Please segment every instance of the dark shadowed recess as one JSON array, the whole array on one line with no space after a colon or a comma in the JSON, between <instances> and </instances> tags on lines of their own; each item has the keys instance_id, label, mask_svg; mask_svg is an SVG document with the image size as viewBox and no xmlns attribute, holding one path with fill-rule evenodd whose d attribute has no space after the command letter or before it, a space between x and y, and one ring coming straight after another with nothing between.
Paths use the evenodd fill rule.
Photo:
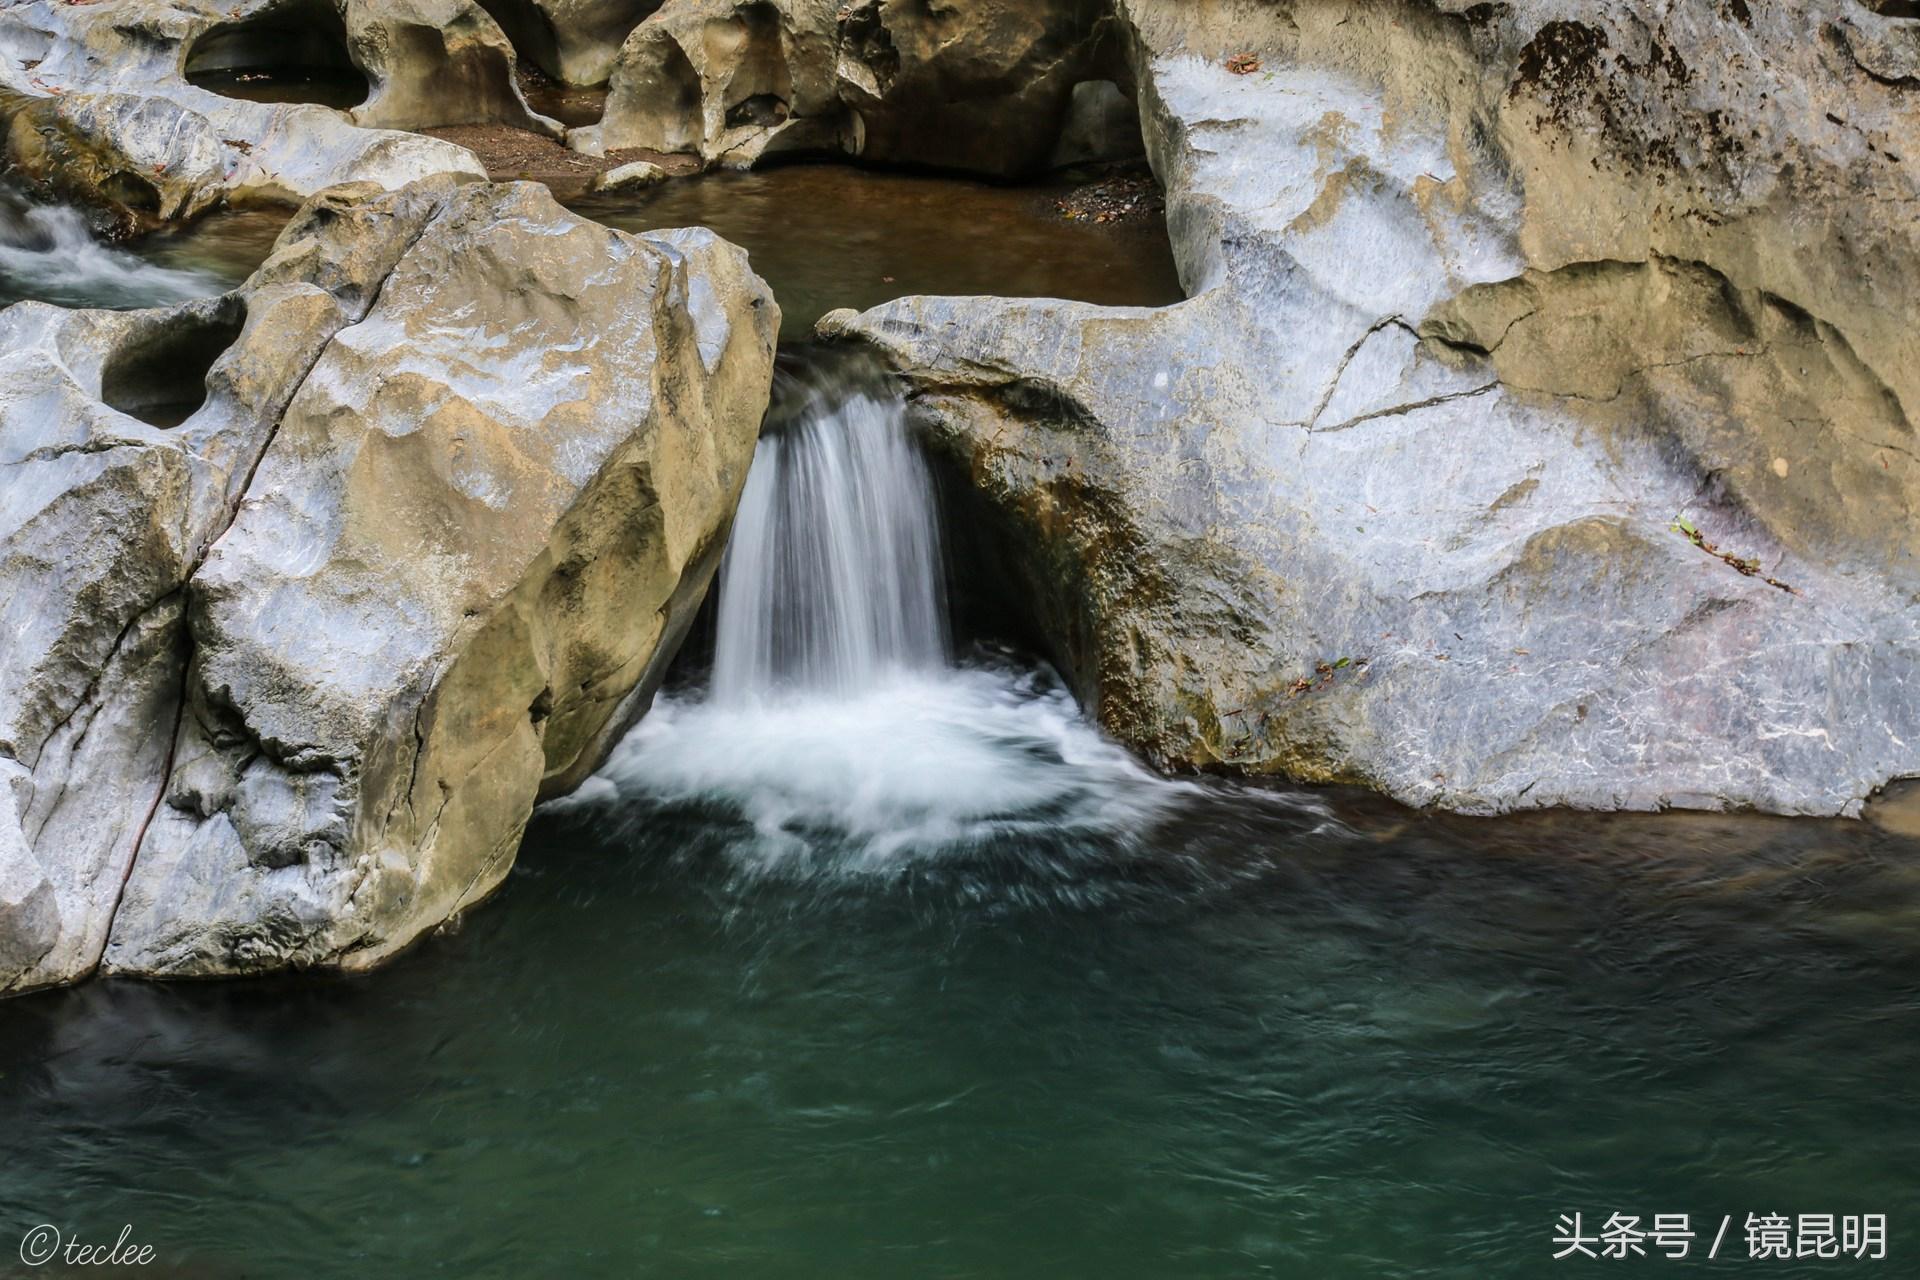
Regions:
<instances>
[{"instance_id":1,"label":"dark shadowed recess","mask_svg":"<svg viewBox=\"0 0 1920 1280\"><path fill-rule=\"evenodd\" d=\"M226 96L262 102L318 104L345 110L365 102L371 87L349 54L345 23L330 0L289 0L245 18L214 27L193 43L184 69L190 84Z\"/></svg>"},{"instance_id":2,"label":"dark shadowed recess","mask_svg":"<svg viewBox=\"0 0 1920 1280\"><path fill-rule=\"evenodd\" d=\"M533 109L570 127L588 126L601 120L606 102L606 76L602 73L582 74L580 58L569 59L567 45L548 14L532 0L478 0L511 42L518 58L521 88ZM573 43L612 51L619 48L626 35L659 8L662 0L600 0L593 5L574 9L568 16L568 35Z\"/></svg>"},{"instance_id":3,"label":"dark shadowed recess","mask_svg":"<svg viewBox=\"0 0 1920 1280\"><path fill-rule=\"evenodd\" d=\"M519 60L536 68L547 78L559 82L563 77L560 63L558 37L552 21L544 11L530 0L478 0L481 6L497 23L512 45Z\"/></svg>"},{"instance_id":4,"label":"dark shadowed recess","mask_svg":"<svg viewBox=\"0 0 1920 1280\"><path fill-rule=\"evenodd\" d=\"M246 319L245 302L234 296L194 310L184 310L134 327L103 365L101 398L108 406L162 429L178 426L200 408L207 396L207 377L216 360L238 340Z\"/></svg>"}]
</instances>

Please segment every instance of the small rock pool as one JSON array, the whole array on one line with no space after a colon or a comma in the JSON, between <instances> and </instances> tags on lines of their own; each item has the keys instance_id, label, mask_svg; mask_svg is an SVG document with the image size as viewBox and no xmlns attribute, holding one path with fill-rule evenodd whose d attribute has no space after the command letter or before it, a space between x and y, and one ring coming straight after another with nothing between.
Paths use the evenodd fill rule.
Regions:
<instances>
[{"instance_id":1,"label":"small rock pool","mask_svg":"<svg viewBox=\"0 0 1920 1280\"><path fill-rule=\"evenodd\" d=\"M1058 206L1075 194L1072 186L1008 187L957 179L873 172L837 165L792 165L746 173L717 173L693 181L677 180L634 194L587 195L570 202L574 210L627 232L703 224L748 249L754 267L770 284L783 311L783 340L805 339L820 316L840 307L863 309L914 294L1058 297L1110 305L1159 306L1183 299L1162 213L1147 210L1117 224L1065 217Z\"/></svg>"}]
</instances>

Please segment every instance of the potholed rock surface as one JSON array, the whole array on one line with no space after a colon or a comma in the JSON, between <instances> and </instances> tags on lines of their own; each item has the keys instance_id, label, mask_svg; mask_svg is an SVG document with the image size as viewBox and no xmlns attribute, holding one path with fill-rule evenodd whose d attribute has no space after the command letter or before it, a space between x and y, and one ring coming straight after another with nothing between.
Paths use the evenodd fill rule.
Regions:
<instances>
[{"instance_id":1,"label":"potholed rock surface","mask_svg":"<svg viewBox=\"0 0 1920 1280\"><path fill-rule=\"evenodd\" d=\"M663 0L482 0L524 56L534 61L544 74L557 81L580 86L606 85L625 40L643 20L659 9Z\"/></svg>"},{"instance_id":2,"label":"potholed rock surface","mask_svg":"<svg viewBox=\"0 0 1920 1280\"><path fill-rule=\"evenodd\" d=\"M1108 729L1164 764L1364 783L1405 801L1487 813L1531 806L1743 808L1848 815L1887 780L1920 771L1920 577L1914 406L1920 405L1920 94L1909 76L1920 20L1862 3L1595 5L1118 0L1190 302L1154 312L1039 301L911 299L823 324L881 349L911 383L917 420L967 486L1039 633Z\"/></svg>"},{"instance_id":3,"label":"potholed rock surface","mask_svg":"<svg viewBox=\"0 0 1920 1280\"><path fill-rule=\"evenodd\" d=\"M557 133L560 126L530 111L515 81L515 52L496 22L472 0L119 0L102 5L28 0L0 9L0 101L4 101L7 158L19 171L69 199L100 203L162 221L191 217L225 200L299 201L334 184L366 180L392 188L438 172L482 176L480 162L463 147L397 130L471 123L504 123ZM249 101L200 88L187 80L188 71L253 71L281 66L296 75L329 62L366 79L367 99L348 111L312 103Z\"/></svg>"},{"instance_id":4,"label":"potholed rock surface","mask_svg":"<svg viewBox=\"0 0 1920 1280\"><path fill-rule=\"evenodd\" d=\"M1076 85L1095 82L1118 60L1116 34L1105 0L992 0L941 6L898 0L668 0L627 38L612 66L606 115L601 123L571 131L569 144L596 154L619 147L697 153L709 164L744 168L767 156L798 152L836 153L876 162L913 163L1005 176L1027 175L1047 167L1073 114Z\"/></svg>"},{"instance_id":5,"label":"potholed rock surface","mask_svg":"<svg viewBox=\"0 0 1920 1280\"><path fill-rule=\"evenodd\" d=\"M505 875L536 797L572 785L641 708L704 592L749 462L768 394L777 310L740 251L702 230L632 237L566 214L541 187L434 180L387 194L368 184L324 193L298 215L267 263L235 294L171 309L113 314L20 303L0 316L0 586L6 619L0 673L0 993L69 980L94 971L208 976L300 965L368 966L482 897Z\"/></svg>"}]
</instances>

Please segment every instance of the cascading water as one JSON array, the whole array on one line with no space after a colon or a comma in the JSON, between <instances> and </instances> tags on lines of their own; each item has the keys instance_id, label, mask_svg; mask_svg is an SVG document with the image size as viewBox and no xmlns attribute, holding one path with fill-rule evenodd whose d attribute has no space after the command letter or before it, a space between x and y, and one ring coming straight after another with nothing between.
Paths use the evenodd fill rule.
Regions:
<instances>
[{"instance_id":1,"label":"cascading water","mask_svg":"<svg viewBox=\"0 0 1920 1280\"><path fill-rule=\"evenodd\" d=\"M789 424L763 437L742 498L722 571L713 695L729 705L806 694L850 695L903 672L935 670L948 664L943 568L931 480L925 462L903 429L903 407L897 392L871 371L842 366L781 390L802 400Z\"/></svg>"},{"instance_id":2,"label":"cascading water","mask_svg":"<svg viewBox=\"0 0 1920 1280\"><path fill-rule=\"evenodd\" d=\"M710 831L715 810L737 814L751 829L724 837L723 852L750 873L882 874L901 871L929 855L960 850L1021 857L1043 850L1048 880L1063 884L1061 856L1099 855L1138 836L1167 805L1193 788L1158 777L1099 735L1050 673L989 661L954 664L949 651L938 515L928 468L907 430L904 402L877 368L839 365L805 368L780 390L796 409L776 410L756 454L722 570L712 688L703 696L663 697L568 808L650 829L677 818L692 830Z\"/></svg>"},{"instance_id":3,"label":"cascading water","mask_svg":"<svg viewBox=\"0 0 1920 1280\"><path fill-rule=\"evenodd\" d=\"M223 283L201 272L163 268L97 241L79 211L63 206L31 204L16 193L0 189L0 306L29 298L71 306L126 308L154 306L218 294Z\"/></svg>"}]
</instances>

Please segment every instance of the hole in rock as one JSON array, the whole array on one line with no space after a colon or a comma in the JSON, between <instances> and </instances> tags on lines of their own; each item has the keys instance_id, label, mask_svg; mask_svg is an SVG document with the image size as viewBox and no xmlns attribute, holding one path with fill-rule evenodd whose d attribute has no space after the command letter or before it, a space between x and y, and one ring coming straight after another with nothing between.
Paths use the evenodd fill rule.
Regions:
<instances>
[{"instance_id":1,"label":"hole in rock","mask_svg":"<svg viewBox=\"0 0 1920 1280\"><path fill-rule=\"evenodd\" d=\"M734 592L734 600L765 598L768 652L761 657L776 666L803 664L835 644L835 611L822 600L836 589L886 597L903 584L888 581L889 573L933 579L939 606L926 609L922 647L962 655L991 652L1017 656L1022 663L1040 654L1054 659L1042 623L1055 604L1034 590L1011 531L951 457L922 448L890 371L871 352L803 341L781 347L756 465L770 467L783 491L761 514L778 522L757 532L754 499L746 499L732 537L750 544L758 537L784 550L756 589ZM669 668L664 687L671 693L703 692L714 680L720 657L725 575L752 569L736 557L714 582ZM902 519L923 513L936 526L932 564L901 565L888 560L886 543L903 532ZM928 491L910 499L890 490L911 479L886 466L849 478L885 452L895 431L924 468ZM859 588L831 571L837 540L851 537L862 549L836 548L860 562ZM875 630L891 640L915 630L904 623ZM865 410L827 409L862 397L869 401ZM908 505L876 514L868 505L904 502ZM850 597L841 603L859 615L865 604ZM834 438L844 435L847 453L837 451Z\"/></svg>"},{"instance_id":2,"label":"hole in rock","mask_svg":"<svg viewBox=\"0 0 1920 1280\"><path fill-rule=\"evenodd\" d=\"M237 341L246 320L245 303L231 297L203 311L175 313L134 331L108 359L102 369L101 399L110 407L159 428L177 427L201 407L207 397L207 375L218 358Z\"/></svg>"},{"instance_id":3,"label":"hole in rock","mask_svg":"<svg viewBox=\"0 0 1920 1280\"><path fill-rule=\"evenodd\" d=\"M350 57L344 21L329 0L294 0L241 20L216 26L195 42L187 57L185 76L193 85L225 96L271 103L309 103L347 110L364 102L371 88Z\"/></svg>"},{"instance_id":4,"label":"hole in rock","mask_svg":"<svg viewBox=\"0 0 1920 1280\"><path fill-rule=\"evenodd\" d=\"M882 10L877 6L850 10L841 31L844 45L858 62L872 71L877 88L883 93L891 89L901 69L901 59L891 31L887 28Z\"/></svg>"},{"instance_id":5,"label":"hole in rock","mask_svg":"<svg viewBox=\"0 0 1920 1280\"><path fill-rule=\"evenodd\" d=\"M793 91L791 72L783 44L781 16L771 4L757 3L740 8L730 25L737 25L737 31L725 37L743 44L725 94L727 124L731 126L751 125L767 128L787 120Z\"/></svg>"},{"instance_id":6,"label":"hole in rock","mask_svg":"<svg viewBox=\"0 0 1920 1280\"><path fill-rule=\"evenodd\" d=\"M551 18L530 0L479 0L480 5L495 21L510 42L523 66L534 68L549 82L564 81L557 34Z\"/></svg>"},{"instance_id":7,"label":"hole in rock","mask_svg":"<svg viewBox=\"0 0 1920 1280\"><path fill-rule=\"evenodd\" d=\"M1865 7L1881 16L1899 19L1920 19L1920 0L1861 0Z\"/></svg>"},{"instance_id":8,"label":"hole in rock","mask_svg":"<svg viewBox=\"0 0 1920 1280\"><path fill-rule=\"evenodd\" d=\"M635 54L635 71L633 82L639 99L648 105L648 128L644 129L642 146L662 152L698 152L703 139L702 88L698 73L681 47L671 39L663 37L647 40Z\"/></svg>"},{"instance_id":9,"label":"hole in rock","mask_svg":"<svg viewBox=\"0 0 1920 1280\"><path fill-rule=\"evenodd\" d=\"M1053 167L1133 159L1145 154L1139 115L1134 99L1113 80L1087 80L1075 85L1052 160Z\"/></svg>"},{"instance_id":10,"label":"hole in rock","mask_svg":"<svg viewBox=\"0 0 1920 1280\"><path fill-rule=\"evenodd\" d=\"M772 127L786 121L789 113L786 101L775 94L762 94L748 98L728 109L726 120L729 127L751 126L762 127Z\"/></svg>"},{"instance_id":11,"label":"hole in rock","mask_svg":"<svg viewBox=\"0 0 1920 1280\"><path fill-rule=\"evenodd\" d=\"M139 175L120 170L109 174L99 185L100 193L109 200L137 213L158 214L162 203L160 193L152 182Z\"/></svg>"},{"instance_id":12,"label":"hole in rock","mask_svg":"<svg viewBox=\"0 0 1920 1280\"><path fill-rule=\"evenodd\" d=\"M518 70L518 82L522 95L534 112L558 121L569 129L590 126L600 122L604 116L608 94L606 86L575 86L555 79L540 67L522 57Z\"/></svg>"},{"instance_id":13,"label":"hole in rock","mask_svg":"<svg viewBox=\"0 0 1920 1280\"><path fill-rule=\"evenodd\" d=\"M478 0L513 45L522 67L536 72L532 89L566 92L605 86L625 39L661 6L663 0L597 0L591 5L575 6L566 13L563 31L534 0Z\"/></svg>"},{"instance_id":14,"label":"hole in rock","mask_svg":"<svg viewBox=\"0 0 1920 1280\"><path fill-rule=\"evenodd\" d=\"M519 90L532 110L572 128L597 124L604 116L607 94L606 83L582 84L569 81L558 34L550 17L529 0L480 0L481 6L496 21L515 50Z\"/></svg>"}]
</instances>

